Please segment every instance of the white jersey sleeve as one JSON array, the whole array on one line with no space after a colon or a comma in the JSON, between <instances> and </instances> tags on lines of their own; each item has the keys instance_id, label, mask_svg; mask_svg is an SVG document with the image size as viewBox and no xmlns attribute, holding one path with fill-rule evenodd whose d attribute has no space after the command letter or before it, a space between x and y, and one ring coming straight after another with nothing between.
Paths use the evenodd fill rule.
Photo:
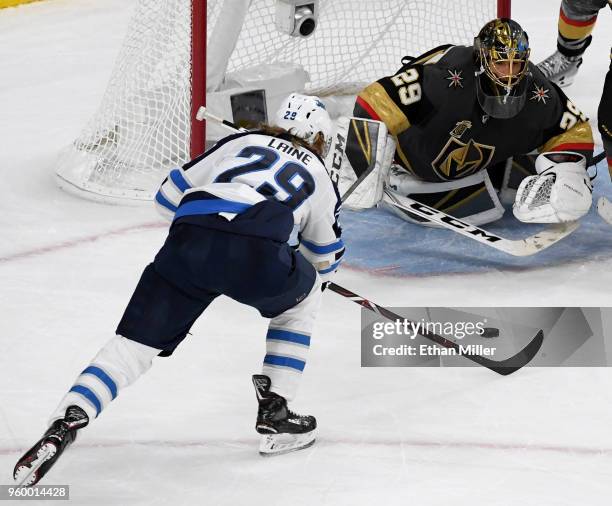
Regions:
<instances>
[{"instance_id":1,"label":"white jersey sleeve","mask_svg":"<svg viewBox=\"0 0 612 506\"><path fill-rule=\"evenodd\" d=\"M305 148L293 146L290 141L260 133L254 132L236 134L223 139L207 152L181 167L173 169L162 184L155 198L156 205L162 215L172 220L184 194L195 189L203 190L229 202L251 205L265 198L273 198L285 204L292 210L300 241L299 250L315 267L323 281L327 281L339 266L344 252L344 246L340 238L341 230L337 221L340 204L340 199L321 159Z\"/></svg>"},{"instance_id":2,"label":"white jersey sleeve","mask_svg":"<svg viewBox=\"0 0 612 506\"><path fill-rule=\"evenodd\" d=\"M220 141L214 147L182 166L172 169L160 187L154 199L158 212L165 218L172 222L175 213L185 192L212 183L214 179L215 168L223 159L237 153L232 141L246 134L237 134L225 138Z\"/></svg>"},{"instance_id":3,"label":"white jersey sleeve","mask_svg":"<svg viewBox=\"0 0 612 506\"><path fill-rule=\"evenodd\" d=\"M344 244L341 238L341 229L338 223L338 217L340 206L340 199L334 186L328 178L329 185L325 192L320 194L322 202L310 215L300 228L298 249L313 265L324 282L329 281L341 263L345 250Z\"/></svg>"}]
</instances>

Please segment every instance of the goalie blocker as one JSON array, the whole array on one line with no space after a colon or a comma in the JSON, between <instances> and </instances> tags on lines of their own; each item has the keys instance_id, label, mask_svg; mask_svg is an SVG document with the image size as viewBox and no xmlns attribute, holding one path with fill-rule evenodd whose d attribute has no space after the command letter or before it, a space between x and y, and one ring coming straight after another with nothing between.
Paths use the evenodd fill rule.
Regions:
<instances>
[{"instance_id":1,"label":"goalie blocker","mask_svg":"<svg viewBox=\"0 0 612 506\"><path fill-rule=\"evenodd\" d=\"M395 142L388 134L386 125L382 122L353 117L342 117L337 120L336 129L325 162L331 178L337 186L342 199L343 207L354 210L360 210L373 207L381 200L383 193L383 185L392 163L395 150Z\"/></svg>"}]
</instances>

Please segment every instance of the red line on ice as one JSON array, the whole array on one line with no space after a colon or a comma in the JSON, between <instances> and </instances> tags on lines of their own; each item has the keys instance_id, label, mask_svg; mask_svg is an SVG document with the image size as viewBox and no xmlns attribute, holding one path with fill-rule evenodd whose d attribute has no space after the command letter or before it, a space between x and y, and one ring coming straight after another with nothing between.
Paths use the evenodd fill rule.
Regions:
<instances>
[{"instance_id":1,"label":"red line on ice","mask_svg":"<svg viewBox=\"0 0 612 506\"><path fill-rule=\"evenodd\" d=\"M0 257L0 264L55 252L65 249L68 249L110 237L121 236L127 233L132 232L155 229L158 228L167 227L168 223L158 222L150 222L131 226L102 233L73 239L12 254Z\"/></svg>"},{"instance_id":2,"label":"red line on ice","mask_svg":"<svg viewBox=\"0 0 612 506\"><path fill-rule=\"evenodd\" d=\"M407 446L442 449L446 448L457 449L479 449L497 451L521 451L550 452L568 454L603 456L612 456L612 448L578 447L549 444L504 443L469 441L437 441L393 439L378 439L374 438L370 440L358 439L357 440L332 438L318 438L319 445L331 446L335 445L374 446ZM168 440L116 441L105 441L77 444L76 448L122 448L139 445L178 448L212 447L242 445L255 448L257 444L257 438L244 438L223 440L216 439L208 440L200 440L172 441ZM0 455L8 455L21 453L27 449L25 444L22 448L12 447L0 448Z\"/></svg>"}]
</instances>

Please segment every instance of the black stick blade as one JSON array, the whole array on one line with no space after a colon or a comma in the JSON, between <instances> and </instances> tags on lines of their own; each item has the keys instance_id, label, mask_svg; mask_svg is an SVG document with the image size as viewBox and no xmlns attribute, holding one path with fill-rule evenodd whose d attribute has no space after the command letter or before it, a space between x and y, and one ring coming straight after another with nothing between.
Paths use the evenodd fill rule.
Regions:
<instances>
[{"instance_id":1,"label":"black stick blade","mask_svg":"<svg viewBox=\"0 0 612 506\"><path fill-rule=\"evenodd\" d=\"M481 356L485 363L480 363L483 365L501 375L507 375L512 374L526 365L537 355L543 343L544 335L543 330L539 330L530 343L517 354L505 360L499 361L494 361Z\"/></svg>"}]
</instances>

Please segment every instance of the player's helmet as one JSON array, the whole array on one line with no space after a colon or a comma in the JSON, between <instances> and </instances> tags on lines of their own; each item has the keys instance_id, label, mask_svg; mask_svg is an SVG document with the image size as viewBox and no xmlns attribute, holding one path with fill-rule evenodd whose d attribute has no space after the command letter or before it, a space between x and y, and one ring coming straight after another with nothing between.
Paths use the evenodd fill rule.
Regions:
<instances>
[{"instance_id":1,"label":"player's helmet","mask_svg":"<svg viewBox=\"0 0 612 506\"><path fill-rule=\"evenodd\" d=\"M518 114L525 104L527 91L527 76L530 51L529 42L527 34L517 22L507 18L499 18L488 22L474 39L474 54L476 66L476 92L479 103L485 113L495 118L509 118Z\"/></svg>"},{"instance_id":2,"label":"player's helmet","mask_svg":"<svg viewBox=\"0 0 612 506\"><path fill-rule=\"evenodd\" d=\"M332 122L323 102L317 97L294 93L286 98L277 112L274 124L280 127L312 144L317 140L317 136L320 132L323 137L325 147L324 154L326 153L331 143L332 133Z\"/></svg>"}]
</instances>

